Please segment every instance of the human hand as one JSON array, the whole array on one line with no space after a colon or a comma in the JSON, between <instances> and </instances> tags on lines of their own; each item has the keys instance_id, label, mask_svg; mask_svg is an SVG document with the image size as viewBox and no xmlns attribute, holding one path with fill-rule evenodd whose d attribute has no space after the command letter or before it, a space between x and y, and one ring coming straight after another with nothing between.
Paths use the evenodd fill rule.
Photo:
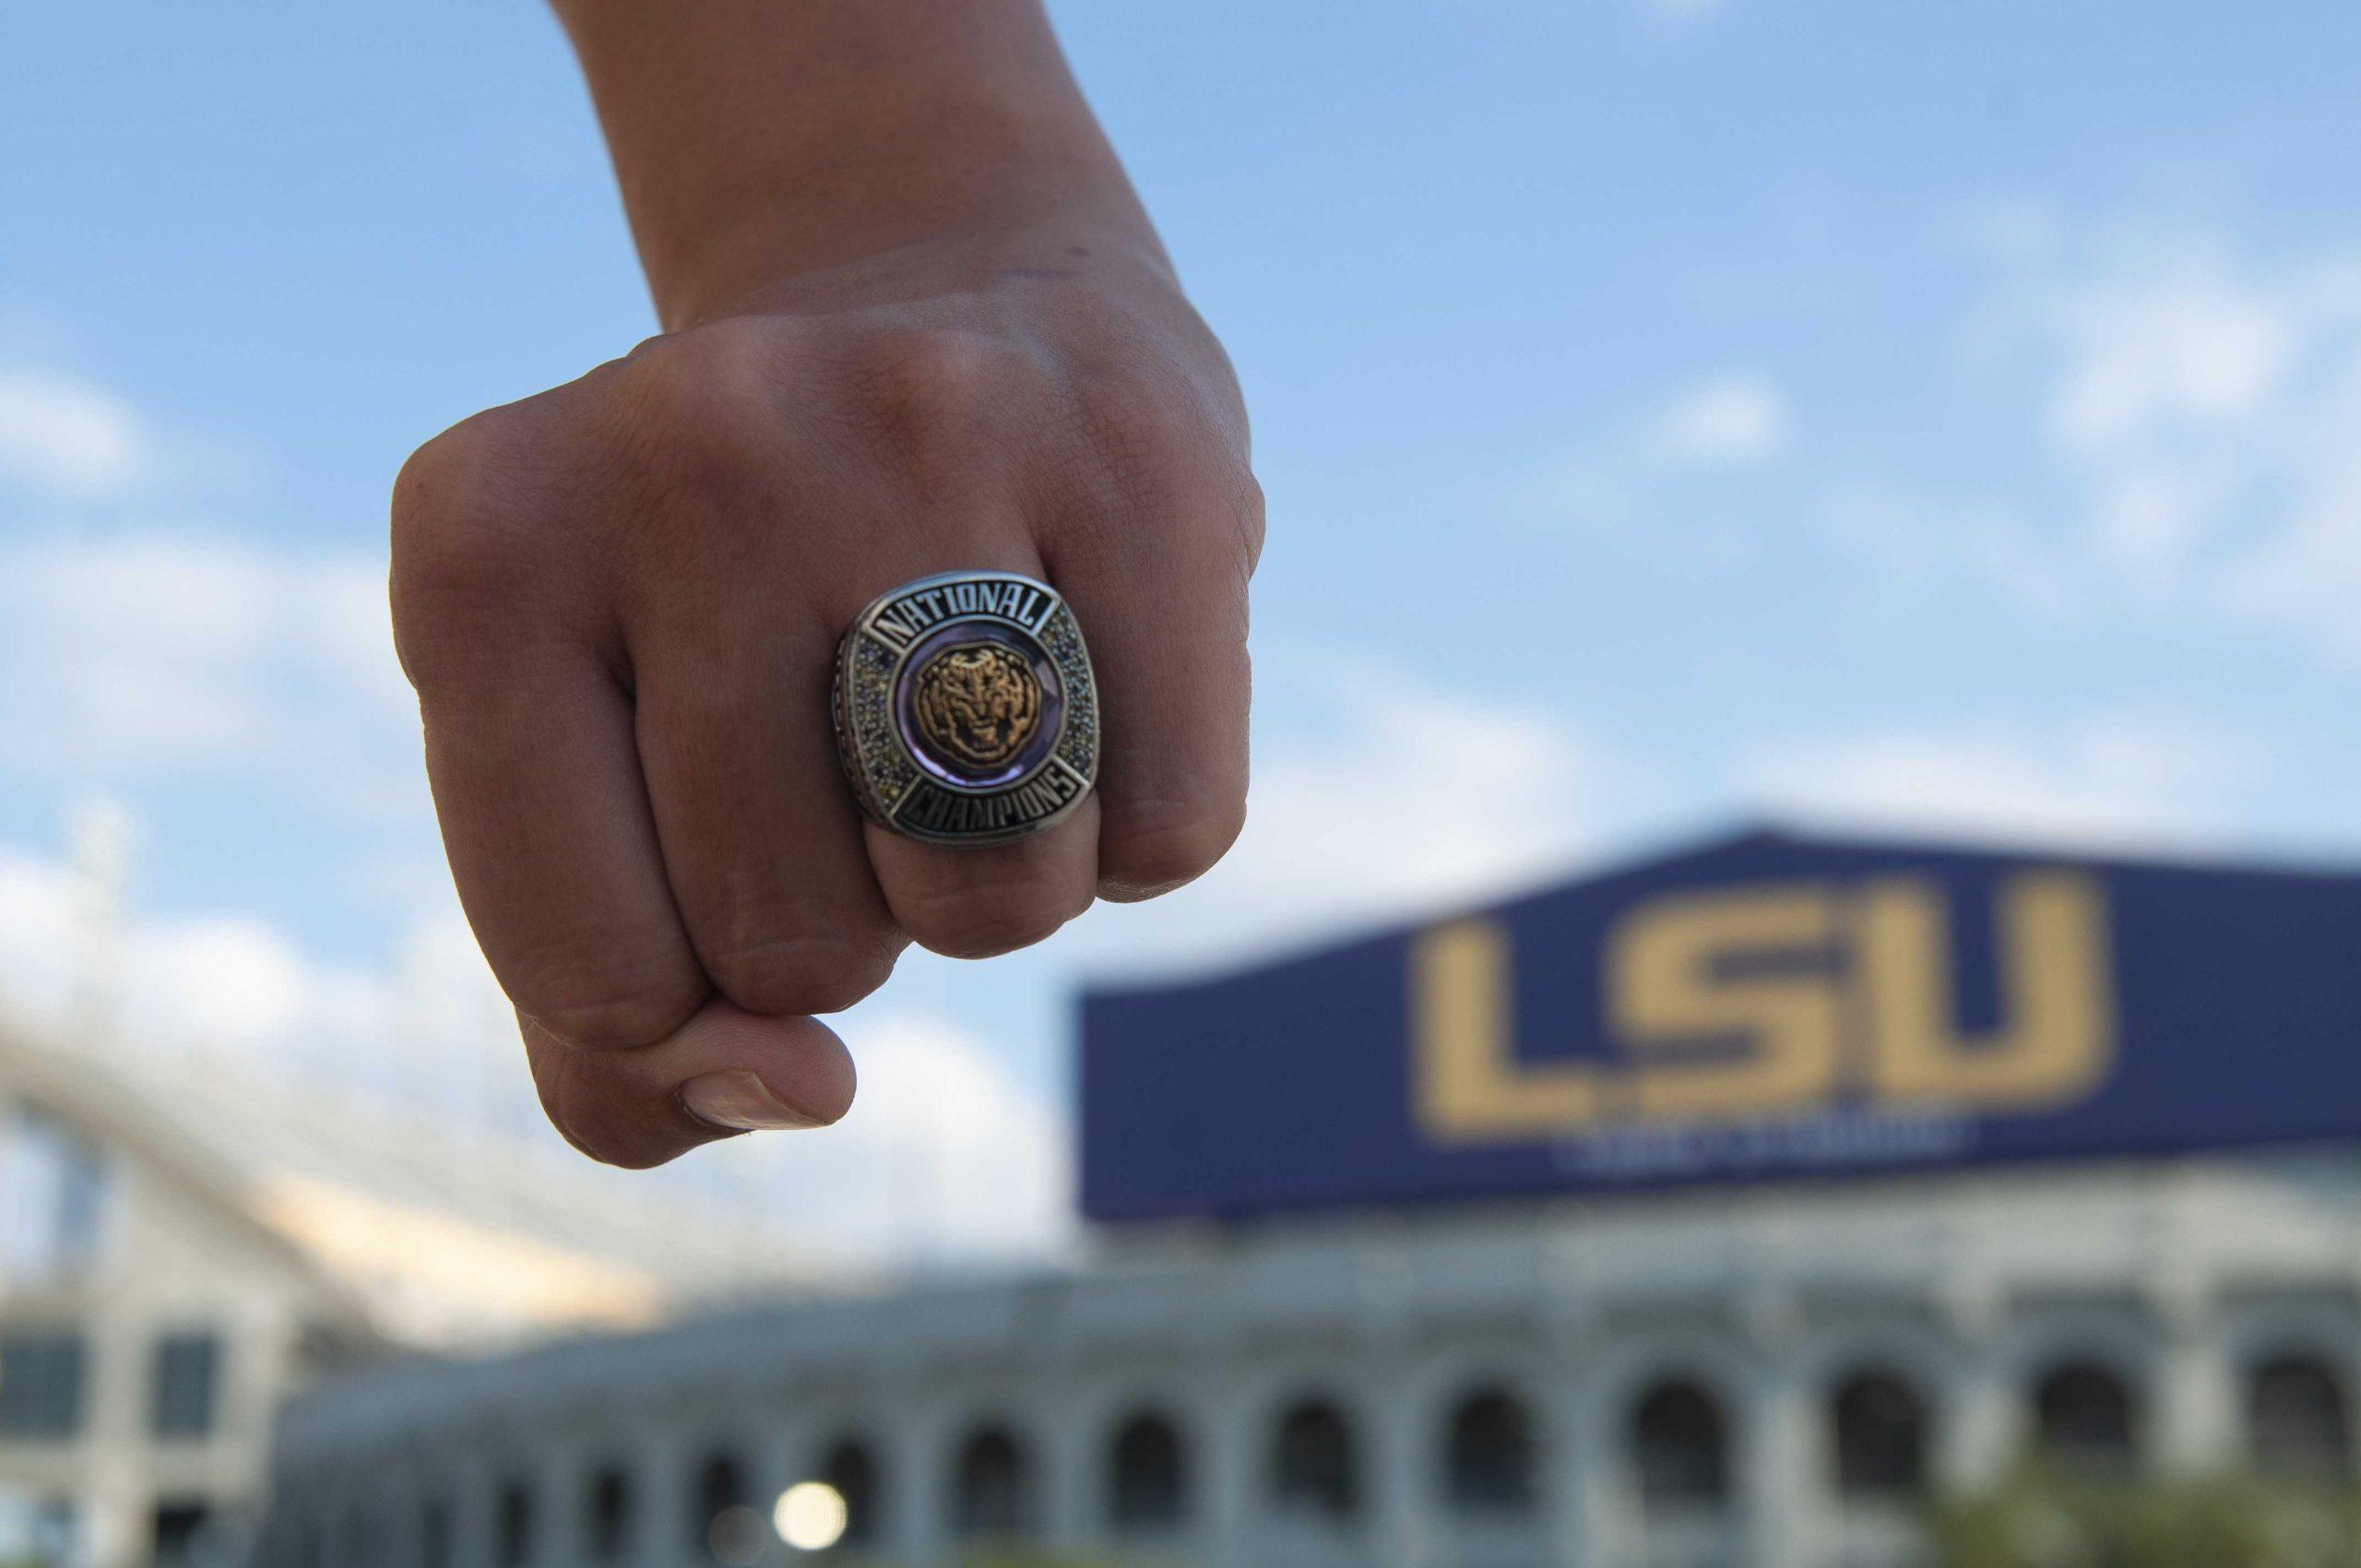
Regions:
<instances>
[{"instance_id":1,"label":"human hand","mask_svg":"<svg viewBox=\"0 0 2361 1568\"><path fill-rule=\"evenodd\" d=\"M944 239L766 281L565 386L469 419L420 450L395 491L393 593L398 652L420 695L433 790L459 895L492 968L516 1006L541 1101L561 1132L594 1158L641 1168L738 1129L832 1123L849 1106L855 1074L841 1041L809 1016L845 1008L884 982L906 943L976 958L1042 940L1093 900L1153 897L1210 867L1242 825L1246 782L1247 587L1263 533L1243 412L1227 362L1153 248L1120 229L1053 223ZM836 639L873 596L925 574L968 568L1014 570L1055 585L1089 638L1105 717L1098 789L1074 814L1033 840L986 849L921 845L862 822L836 765L826 701Z\"/></svg>"}]
</instances>

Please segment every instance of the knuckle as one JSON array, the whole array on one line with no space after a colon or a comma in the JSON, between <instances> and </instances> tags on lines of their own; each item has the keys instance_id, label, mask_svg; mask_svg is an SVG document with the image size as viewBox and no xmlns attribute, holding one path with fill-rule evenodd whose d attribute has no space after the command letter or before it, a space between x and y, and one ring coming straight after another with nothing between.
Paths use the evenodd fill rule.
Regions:
<instances>
[{"instance_id":1,"label":"knuckle","mask_svg":"<svg viewBox=\"0 0 2361 1568\"><path fill-rule=\"evenodd\" d=\"M1175 570L1243 583L1258 562L1264 537L1264 497L1237 443L1223 434L1193 398L1149 381L1102 379L1077 392L1071 421L1074 434L1066 457L1078 506L1070 543L1110 564L1149 547ZM1157 528L1143 535L1142 518L1156 518Z\"/></svg>"},{"instance_id":2,"label":"knuckle","mask_svg":"<svg viewBox=\"0 0 2361 1568\"><path fill-rule=\"evenodd\" d=\"M931 326L864 329L850 353L850 378L881 409L931 415L957 412L985 405L1012 358L1011 349L998 338L978 331Z\"/></svg>"},{"instance_id":3,"label":"knuckle","mask_svg":"<svg viewBox=\"0 0 2361 1568\"><path fill-rule=\"evenodd\" d=\"M1242 831L1247 812L1243 792L1223 802L1141 799L1106 802L1100 857L1102 895L1114 901L1136 901L1159 896L1194 880L1220 861Z\"/></svg>"},{"instance_id":4,"label":"knuckle","mask_svg":"<svg viewBox=\"0 0 2361 1568\"><path fill-rule=\"evenodd\" d=\"M499 410L481 413L448 429L419 446L403 465L396 480L392 501L394 520L398 528L406 519L449 510L457 504L471 497L488 475L498 470L506 444Z\"/></svg>"},{"instance_id":5,"label":"knuckle","mask_svg":"<svg viewBox=\"0 0 2361 1568\"><path fill-rule=\"evenodd\" d=\"M842 1012L881 988L891 976L898 956L897 944L885 931L871 932L800 933L736 937L707 946L703 953L705 968L721 992L739 1007L755 1014L809 1016Z\"/></svg>"},{"instance_id":6,"label":"knuckle","mask_svg":"<svg viewBox=\"0 0 2361 1568\"><path fill-rule=\"evenodd\" d=\"M790 328L772 322L735 318L652 339L640 345L624 362L629 394L648 423L672 435L711 429L719 415L763 404L778 394L782 366L791 353Z\"/></svg>"},{"instance_id":7,"label":"knuckle","mask_svg":"<svg viewBox=\"0 0 2361 1568\"><path fill-rule=\"evenodd\" d=\"M1187 410L1182 399L1150 381L1136 377L1100 377L1076 390L1074 419L1087 463L1121 503L1133 507L1159 503L1170 495L1196 491L1211 477L1210 466L1217 450Z\"/></svg>"},{"instance_id":8,"label":"knuckle","mask_svg":"<svg viewBox=\"0 0 2361 1568\"><path fill-rule=\"evenodd\" d=\"M515 406L479 412L433 438L411 454L396 479L391 507L396 540L422 538L430 542L450 523L530 512L538 485L536 454L543 444L535 430L536 417Z\"/></svg>"},{"instance_id":9,"label":"knuckle","mask_svg":"<svg viewBox=\"0 0 2361 1568\"><path fill-rule=\"evenodd\" d=\"M966 958L990 957L1027 946L1048 938L1089 905L1091 892L1086 887L1078 899L1071 890L1046 877L1014 876L978 883L912 890L895 899L896 912L913 938L929 950L948 956Z\"/></svg>"},{"instance_id":10,"label":"knuckle","mask_svg":"<svg viewBox=\"0 0 2361 1568\"><path fill-rule=\"evenodd\" d=\"M538 543L531 525L538 508L528 460L502 421L493 415L481 415L428 443L406 464L396 486L392 510L390 597L398 652L413 681L421 681L446 661L440 655L467 648L489 630L507 623L532 580Z\"/></svg>"},{"instance_id":11,"label":"knuckle","mask_svg":"<svg viewBox=\"0 0 2361 1568\"><path fill-rule=\"evenodd\" d=\"M1021 371L1021 361L1012 346L992 335L952 327L866 328L848 350L843 400L866 435L902 454L906 462L919 469L966 465L984 445L989 430Z\"/></svg>"},{"instance_id":12,"label":"knuckle","mask_svg":"<svg viewBox=\"0 0 2361 1568\"><path fill-rule=\"evenodd\" d=\"M727 481L748 463L753 445L748 432L768 427L791 379L786 373L797 354L797 330L792 323L730 319L650 339L623 361L615 383L625 436L622 453L658 491L710 486Z\"/></svg>"},{"instance_id":13,"label":"knuckle","mask_svg":"<svg viewBox=\"0 0 2361 1568\"><path fill-rule=\"evenodd\" d=\"M1227 515L1233 524L1247 576L1251 576L1257 567L1265 543L1266 519L1266 502L1264 493L1259 481L1252 473L1242 469L1237 476Z\"/></svg>"},{"instance_id":14,"label":"knuckle","mask_svg":"<svg viewBox=\"0 0 2361 1568\"><path fill-rule=\"evenodd\" d=\"M667 602L677 585L747 567L777 534L769 523L795 450L790 434L802 427L792 396L809 362L809 328L786 318L731 318L651 339L585 380L596 384L593 415L601 442L581 485L607 546L611 594L625 606Z\"/></svg>"},{"instance_id":15,"label":"knuckle","mask_svg":"<svg viewBox=\"0 0 2361 1568\"><path fill-rule=\"evenodd\" d=\"M395 624L408 660L411 646L441 628L476 630L504 621L516 608L517 596L530 580L532 542L518 529L463 515L448 515L413 526L394 551L390 591Z\"/></svg>"},{"instance_id":16,"label":"knuckle","mask_svg":"<svg viewBox=\"0 0 2361 1568\"><path fill-rule=\"evenodd\" d=\"M592 1052L623 1050L649 1044L674 1032L703 1003L703 983L672 974L654 971L639 974L606 963L587 968L525 975L508 983L509 993L521 1012L554 1038L572 1047Z\"/></svg>"},{"instance_id":17,"label":"knuckle","mask_svg":"<svg viewBox=\"0 0 2361 1568\"><path fill-rule=\"evenodd\" d=\"M660 510L673 517L697 509L682 504L732 496L753 467L753 430L764 430L779 398L779 363L786 350L767 333L732 320L641 343L616 374L616 483L633 495L633 510Z\"/></svg>"},{"instance_id":18,"label":"knuckle","mask_svg":"<svg viewBox=\"0 0 2361 1568\"><path fill-rule=\"evenodd\" d=\"M536 1057L536 1089L547 1120L573 1148L596 1162L626 1170L645 1170L662 1165L706 1138L693 1135L673 1118L651 1116L638 1096L620 1091L611 1061L561 1050Z\"/></svg>"}]
</instances>

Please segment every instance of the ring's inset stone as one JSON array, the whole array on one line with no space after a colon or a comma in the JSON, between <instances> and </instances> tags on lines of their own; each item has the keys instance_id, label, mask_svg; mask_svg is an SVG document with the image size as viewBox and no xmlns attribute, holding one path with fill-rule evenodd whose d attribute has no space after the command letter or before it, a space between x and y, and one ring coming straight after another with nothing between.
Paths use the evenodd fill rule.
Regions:
<instances>
[{"instance_id":1,"label":"ring's inset stone","mask_svg":"<svg viewBox=\"0 0 2361 1568\"><path fill-rule=\"evenodd\" d=\"M848 633L839 654L835 706L840 752L862 809L879 823L912 837L948 842L1000 842L1046 827L1079 803L1096 778L1097 706L1088 659L1070 610L1047 586L1013 574L973 573L922 579L872 602Z\"/></svg>"},{"instance_id":2,"label":"ring's inset stone","mask_svg":"<svg viewBox=\"0 0 2361 1568\"><path fill-rule=\"evenodd\" d=\"M912 706L922 743L949 763L986 772L1006 766L1038 731L1041 710L1042 689L1027 660L993 641L955 646L936 654L911 676Z\"/></svg>"},{"instance_id":3,"label":"ring's inset stone","mask_svg":"<svg viewBox=\"0 0 2361 1568\"><path fill-rule=\"evenodd\" d=\"M1064 716L1063 681L1052 658L1037 638L1021 627L967 617L954 619L920 636L902 655L891 678L891 699L898 739L919 768L954 789L989 789L1011 782L1039 766L1057 740Z\"/></svg>"}]
</instances>

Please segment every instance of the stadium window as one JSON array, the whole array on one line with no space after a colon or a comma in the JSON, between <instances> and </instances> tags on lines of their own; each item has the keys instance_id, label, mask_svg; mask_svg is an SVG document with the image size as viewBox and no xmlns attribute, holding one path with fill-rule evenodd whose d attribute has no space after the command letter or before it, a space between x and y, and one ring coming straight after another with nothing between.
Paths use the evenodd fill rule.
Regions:
<instances>
[{"instance_id":1,"label":"stadium window","mask_svg":"<svg viewBox=\"0 0 2361 1568\"><path fill-rule=\"evenodd\" d=\"M1450 1419L1446 1449L1446 1491L1453 1509L1464 1514L1518 1514L1529 1511L1536 1501L1536 1452L1532 1422L1524 1404L1504 1389L1486 1387L1463 1398Z\"/></svg>"},{"instance_id":2,"label":"stadium window","mask_svg":"<svg viewBox=\"0 0 2361 1568\"><path fill-rule=\"evenodd\" d=\"M153 1435L165 1440L200 1440L209 1435L215 1426L221 1347L219 1336L208 1331L169 1333L158 1341L154 1350L150 1395L150 1420Z\"/></svg>"},{"instance_id":3,"label":"stadium window","mask_svg":"<svg viewBox=\"0 0 2361 1568\"><path fill-rule=\"evenodd\" d=\"M1343 1414L1333 1405L1313 1398L1298 1403L1282 1415L1276 1430L1273 1479L1274 1498L1281 1513L1342 1522L1353 1517L1358 1507L1358 1467L1352 1431Z\"/></svg>"},{"instance_id":4,"label":"stadium window","mask_svg":"<svg viewBox=\"0 0 2361 1568\"><path fill-rule=\"evenodd\" d=\"M433 1499L423 1505L420 1521L420 1568L451 1568L453 1558L453 1522L450 1505L445 1500Z\"/></svg>"},{"instance_id":5,"label":"stadium window","mask_svg":"<svg viewBox=\"0 0 2361 1568\"><path fill-rule=\"evenodd\" d=\"M1853 1373L1837 1384L1831 1406L1836 1491L1846 1500L1896 1499L1912 1497L1921 1489L1925 1476L1925 1420L1919 1397L1908 1381L1889 1372L1871 1371Z\"/></svg>"},{"instance_id":6,"label":"stadium window","mask_svg":"<svg viewBox=\"0 0 2361 1568\"><path fill-rule=\"evenodd\" d=\"M742 1467L732 1455L718 1451L710 1453L697 1465L693 1480L693 1506L689 1522L692 1560L707 1561L720 1537L730 1532L738 1513L750 1508L751 1493Z\"/></svg>"},{"instance_id":7,"label":"stadium window","mask_svg":"<svg viewBox=\"0 0 2361 1568\"><path fill-rule=\"evenodd\" d=\"M631 1479L620 1466L611 1463L601 1466L590 1476L585 1500L585 1538L591 1562L612 1563L623 1562L629 1545L635 1510Z\"/></svg>"},{"instance_id":8,"label":"stadium window","mask_svg":"<svg viewBox=\"0 0 2361 1568\"><path fill-rule=\"evenodd\" d=\"M1022 1538L1035 1528L1033 1488L1027 1457L1016 1438L1003 1427L990 1425L972 1431L957 1449L953 1490L951 1524L953 1538L963 1540L1010 1540Z\"/></svg>"},{"instance_id":9,"label":"stadium window","mask_svg":"<svg viewBox=\"0 0 2361 1568\"><path fill-rule=\"evenodd\" d=\"M88 1548L80 1507L70 1498L50 1497L31 1502L22 1516L7 1520L12 1538L30 1546L30 1562L37 1564L82 1562Z\"/></svg>"},{"instance_id":10,"label":"stadium window","mask_svg":"<svg viewBox=\"0 0 2361 1568\"><path fill-rule=\"evenodd\" d=\"M1145 1412L1133 1416L1119 1428L1110 1449L1108 1504L1109 1525L1118 1534L1173 1530L1182 1523L1186 1511L1186 1462L1181 1439L1173 1423L1159 1415Z\"/></svg>"},{"instance_id":11,"label":"stadium window","mask_svg":"<svg viewBox=\"0 0 2361 1568\"><path fill-rule=\"evenodd\" d=\"M1726 1504L1729 1496L1728 1458L1724 1416L1717 1401L1700 1385L1687 1381L1671 1381L1654 1385L1635 1403L1632 1424L1635 1466L1643 1506L1650 1509L1713 1508Z\"/></svg>"},{"instance_id":12,"label":"stadium window","mask_svg":"<svg viewBox=\"0 0 2361 1568\"><path fill-rule=\"evenodd\" d=\"M2054 1367L2036 1384L2034 1400L2035 1430L2040 1453L2062 1466L2104 1475L2128 1473L2136 1461L2136 1417L2132 1390L2115 1372L2095 1363L2077 1360Z\"/></svg>"},{"instance_id":13,"label":"stadium window","mask_svg":"<svg viewBox=\"0 0 2361 1568\"><path fill-rule=\"evenodd\" d=\"M512 1479L500 1487L495 1503L495 1559L499 1568L526 1568L533 1550L534 1517L532 1494L523 1481Z\"/></svg>"},{"instance_id":14,"label":"stadium window","mask_svg":"<svg viewBox=\"0 0 2361 1568\"><path fill-rule=\"evenodd\" d=\"M26 1107L11 1120L0 1165L0 1183L10 1195L4 1218L0 1218L0 1266L13 1284L25 1285L69 1278L86 1272L101 1253L109 1211L110 1167L102 1150L77 1128L40 1110Z\"/></svg>"},{"instance_id":15,"label":"stadium window","mask_svg":"<svg viewBox=\"0 0 2361 1568\"><path fill-rule=\"evenodd\" d=\"M2291 1357L2268 1361L2251 1370L2245 1389L2248 1451L2258 1467L2275 1474L2317 1477L2339 1476L2350 1471L2355 1461L2349 1405L2343 1383L2330 1367L2313 1359Z\"/></svg>"},{"instance_id":16,"label":"stadium window","mask_svg":"<svg viewBox=\"0 0 2361 1568\"><path fill-rule=\"evenodd\" d=\"M72 1498L45 1494L20 1482L0 1485L0 1562L30 1568L53 1568L58 1564L79 1564L88 1561L88 1544L79 1526L80 1513Z\"/></svg>"},{"instance_id":17,"label":"stadium window","mask_svg":"<svg viewBox=\"0 0 2361 1568\"><path fill-rule=\"evenodd\" d=\"M0 1335L0 1438L17 1441L51 1442L71 1440L81 1432L87 1371L87 1348L81 1336L72 1332L28 1331Z\"/></svg>"},{"instance_id":18,"label":"stadium window","mask_svg":"<svg viewBox=\"0 0 2361 1568\"><path fill-rule=\"evenodd\" d=\"M162 1501L155 1507L151 1522L152 1558L158 1568L196 1568L213 1554L209 1548L219 1534L208 1534L212 1513L205 1503L190 1501Z\"/></svg>"},{"instance_id":19,"label":"stadium window","mask_svg":"<svg viewBox=\"0 0 2361 1568\"><path fill-rule=\"evenodd\" d=\"M846 1515L839 1544L849 1549L872 1544L877 1538L881 1488L878 1464L870 1447L858 1440L846 1439L834 1444L826 1453L816 1479L833 1490L842 1501Z\"/></svg>"}]
</instances>

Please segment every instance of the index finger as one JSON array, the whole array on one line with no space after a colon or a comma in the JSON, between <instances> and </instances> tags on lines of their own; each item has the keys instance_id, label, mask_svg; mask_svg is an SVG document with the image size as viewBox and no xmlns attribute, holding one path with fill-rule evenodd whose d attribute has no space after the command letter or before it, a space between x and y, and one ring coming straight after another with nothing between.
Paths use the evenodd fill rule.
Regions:
<instances>
[{"instance_id":1,"label":"index finger","mask_svg":"<svg viewBox=\"0 0 2361 1568\"><path fill-rule=\"evenodd\" d=\"M392 593L397 649L420 697L428 773L457 888L481 947L512 1001L559 1036L581 1045L639 1045L667 1035L694 1011L707 989L670 892L636 755L632 700L599 650L596 589L557 556L545 525L552 486L516 469L540 444L507 431L508 412L473 420L429 444L407 466L396 493Z\"/></svg>"}]
</instances>

